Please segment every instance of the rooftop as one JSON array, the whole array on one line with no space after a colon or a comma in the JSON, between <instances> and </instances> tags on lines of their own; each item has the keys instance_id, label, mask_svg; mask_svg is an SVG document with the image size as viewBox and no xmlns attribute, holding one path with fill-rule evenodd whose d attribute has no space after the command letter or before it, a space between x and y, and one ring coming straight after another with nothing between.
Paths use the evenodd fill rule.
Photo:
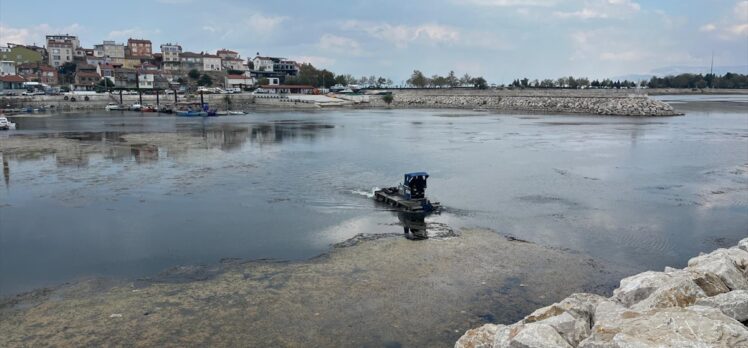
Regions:
<instances>
[{"instance_id":1,"label":"rooftop","mask_svg":"<svg viewBox=\"0 0 748 348\"><path fill-rule=\"evenodd\" d=\"M16 83L25 82L25 80L23 77L16 75L2 75L4 76L0 76L0 81L5 82L9 82L13 83L14 82Z\"/></svg>"}]
</instances>

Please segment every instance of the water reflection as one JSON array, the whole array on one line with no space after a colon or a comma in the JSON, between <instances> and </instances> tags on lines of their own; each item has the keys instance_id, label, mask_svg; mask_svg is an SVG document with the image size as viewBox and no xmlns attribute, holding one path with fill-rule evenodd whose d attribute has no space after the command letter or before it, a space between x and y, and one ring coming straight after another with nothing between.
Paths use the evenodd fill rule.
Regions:
<instances>
[{"instance_id":1,"label":"water reflection","mask_svg":"<svg viewBox=\"0 0 748 348\"><path fill-rule=\"evenodd\" d=\"M403 228L404 234L407 239L414 240L421 240L428 239L427 225L425 221L425 214L415 213L398 212L397 216L399 221Z\"/></svg>"},{"instance_id":2,"label":"water reflection","mask_svg":"<svg viewBox=\"0 0 748 348\"><path fill-rule=\"evenodd\" d=\"M114 163L132 160L139 164L150 163L165 157L178 157L186 155L192 150L219 149L226 152L241 150L246 144L276 145L286 141L315 141L319 135L329 131L335 127L329 124L298 121L279 121L264 123L243 125L231 124L176 124L176 132L163 133L159 132L92 131L56 132L14 135L12 139L32 143L37 139L45 139L43 143L32 147L20 146L0 151L16 160L37 160L44 157L39 154L54 154L56 165L60 167L88 167L91 155L100 155Z\"/></svg>"}]
</instances>

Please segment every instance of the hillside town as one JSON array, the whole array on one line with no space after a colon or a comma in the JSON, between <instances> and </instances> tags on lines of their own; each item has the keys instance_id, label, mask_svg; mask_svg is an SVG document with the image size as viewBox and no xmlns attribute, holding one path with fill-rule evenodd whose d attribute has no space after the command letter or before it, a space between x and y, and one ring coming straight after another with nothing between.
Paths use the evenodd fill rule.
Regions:
<instances>
[{"instance_id":1,"label":"hillside town","mask_svg":"<svg viewBox=\"0 0 748 348\"><path fill-rule=\"evenodd\" d=\"M107 40L89 47L82 47L78 36L66 34L46 35L46 41L44 46L9 43L4 47L0 47L0 93L12 96L15 92L32 90L42 93L52 91L91 91L109 89L172 90L185 90L199 86L208 87L212 86L238 91L261 84L269 86L282 85L288 77L298 75L301 65L295 61L280 57L263 56L258 52L254 58L242 58L238 52L230 49L221 49L214 52L196 52L184 50L179 43L164 43L155 47L151 40L139 38L129 38L126 43Z\"/></svg>"}]
</instances>

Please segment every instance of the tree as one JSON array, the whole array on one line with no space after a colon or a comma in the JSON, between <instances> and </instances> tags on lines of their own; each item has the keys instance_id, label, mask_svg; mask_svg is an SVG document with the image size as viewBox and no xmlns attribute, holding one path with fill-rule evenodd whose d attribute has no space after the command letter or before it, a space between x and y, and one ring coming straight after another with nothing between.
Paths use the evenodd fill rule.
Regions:
<instances>
[{"instance_id":1,"label":"tree","mask_svg":"<svg viewBox=\"0 0 748 348\"><path fill-rule=\"evenodd\" d=\"M415 87L422 88L426 86L428 84L428 80L422 72L418 70L414 70L413 74L411 76L406 82L410 85Z\"/></svg>"},{"instance_id":2,"label":"tree","mask_svg":"<svg viewBox=\"0 0 748 348\"><path fill-rule=\"evenodd\" d=\"M190 78L194 80L198 80L200 78L200 74L198 70L197 69L193 69L188 72L189 79Z\"/></svg>"},{"instance_id":3,"label":"tree","mask_svg":"<svg viewBox=\"0 0 748 348\"><path fill-rule=\"evenodd\" d=\"M243 75L244 73L244 71L231 69L228 69L227 72L228 75Z\"/></svg>"},{"instance_id":4,"label":"tree","mask_svg":"<svg viewBox=\"0 0 748 348\"><path fill-rule=\"evenodd\" d=\"M348 80L345 75L337 75L335 78L335 83L343 86L347 86L348 84Z\"/></svg>"},{"instance_id":5,"label":"tree","mask_svg":"<svg viewBox=\"0 0 748 348\"><path fill-rule=\"evenodd\" d=\"M99 81L97 85L101 87L110 88L115 86L114 82L111 79L107 78L103 78L103 79Z\"/></svg>"},{"instance_id":6,"label":"tree","mask_svg":"<svg viewBox=\"0 0 748 348\"><path fill-rule=\"evenodd\" d=\"M393 102L394 98L392 94L391 93L389 94L385 94L382 98L382 99L385 103L389 105Z\"/></svg>"},{"instance_id":7,"label":"tree","mask_svg":"<svg viewBox=\"0 0 748 348\"><path fill-rule=\"evenodd\" d=\"M460 85L465 86L470 85L472 82L472 77L468 74L466 72L466 74L462 76L459 80Z\"/></svg>"},{"instance_id":8,"label":"tree","mask_svg":"<svg viewBox=\"0 0 748 348\"><path fill-rule=\"evenodd\" d=\"M483 77L476 77L472 79L472 83L475 88L481 89L485 89L488 87L487 82Z\"/></svg>"},{"instance_id":9,"label":"tree","mask_svg":"<svg viewBox=\"0 0 748 348\"><path fill-rule=\"evenodd\" d=\"M377 88L381 88L380 87L385 85L387 81L387 79L383 77L379 76L381 77L377 78L376 83Z\"/></svg>"},{"instance_id":10,"label":"tree","mask_svg":"<svg viewBox=\"0 0 748 348\"><path fill-rule=\"evenodd\" d=\"M212 86L213 82L211 77L206 74L203 74L196 83L200 86Z\"/></svg>"},{"instance_id":11,"label":"tree","mask_svg":"<svg viewBox=\"0 0 748 348\"><path fill-rule=\"evenodd\" d=\"M458 86L460 81L459 80L455 75L454 71L450 71L447 77L446 76L446 81L449 86L449 87L453 87L453 88Z\"/></svg>"},{"instance_id":12,"label":"tree","mask_svg":"<svg viewBox=\"0 0 748 348\"><path fill-rule=\"evenodd\" d=\"M529 79L527 78L522 78L524 79L520 80L520 84L522 88L527 88L529 85Z\"/></svg>"},{"instance_id":13,"label":"tree","mask_svg":"<svg viewBox=\"0 0 748 348\"><path fill-rule=\"evenodd\" d=\"M181 85L183 85L187 82L181 77L180 76L177 80L177 82Z\"/></svg>"}]
</instances>

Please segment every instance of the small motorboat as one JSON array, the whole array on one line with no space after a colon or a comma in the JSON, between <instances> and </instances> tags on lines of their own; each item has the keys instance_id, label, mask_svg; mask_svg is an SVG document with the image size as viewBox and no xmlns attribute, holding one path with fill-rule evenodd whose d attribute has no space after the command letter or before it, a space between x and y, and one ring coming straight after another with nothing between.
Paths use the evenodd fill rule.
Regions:
<instances>
[{"instance_id":1,"label":"small motorboat","mask_svg":"<svg viewBox=\"0 0 748 348\"><path fill-rule=\"evenodd\" d=\"M247 112L241 111L227 111L228 115L245 115L246 113Z\"/></svg>"},{"instance_id":2,"label":"small motorboat","mask_svg":"<svg viewBox=\"0 0 748 348\"><path fill-rule=\"evenodd\" d=\"M184 110L180 111L177 111L177 116L190 117L202 117L209 116L208 112L195 110Z\"/></svg>"},{"instance_id":3,"label":"small motorboat","mask_svg":"<svg viewBox=\"0 0 748 348\"><path fill-rule=\"evenodd\" d=\"M141 104L135 103L136 104L132 104L129 109L132 111L141 111L142 107L143 108Z\"/></svg>"},{"instance_id":4,"label":"small motorboat","mask_svg":"<svg viewBox=\"0 0 748 348\"><path fill-rule=\"evenodd\" d=\"M398 210L403 212L428 214L441 211L441 204L438 202L432 202L425 197L426 182L429 176L427 172L414 172L404 174L404 181L398 187L390 187L374 191L374 196L376 200L392 206Z\"/></svg>"},{"instance_id":5,"label":"small motorboat","mask_svg":"<svg viewBox=\"0 0 748 348\"><path fill-rule=\"evenodd\" d=\"M156 107L149 105L141 107L140 111L143 112L156 112L158 111Z\"/></svg>"},{"instance_id":6,"label":"small motorboat","mask_svg":"<svg viewBox=\"0 0 748 348\"><path fill-rule=\"evenodd\" d=\"M16 129L16 124L9 121L4 115L0 115L0 130L12 130Z\"/></svg>"},{"instance_id":7,"label":"small motorboat","mask_svg":"<svg viewBox=\"0 0 748 348\"><path fill-rule=\"evenodd\" d=\"M105 108L108 111L116 111L127 110L127 108L122 105L114 103L108 103Z\"/></svg>"}]
</instances>

